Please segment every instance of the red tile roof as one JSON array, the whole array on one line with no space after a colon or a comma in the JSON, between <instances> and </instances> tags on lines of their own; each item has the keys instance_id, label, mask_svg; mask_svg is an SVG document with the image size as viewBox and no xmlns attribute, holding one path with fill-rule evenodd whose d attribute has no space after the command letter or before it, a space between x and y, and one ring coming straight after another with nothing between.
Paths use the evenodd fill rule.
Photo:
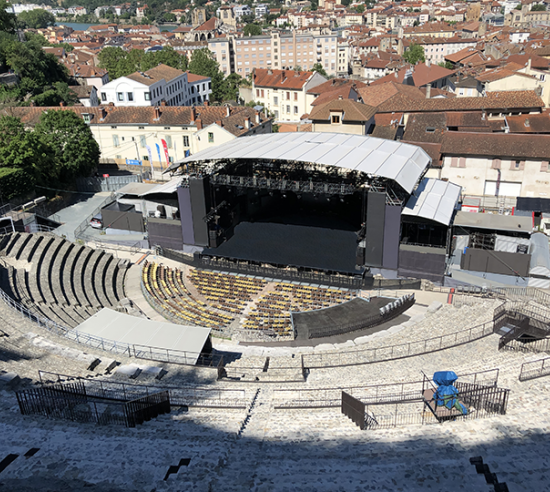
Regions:
<instances>
[{"instance_id":1,"label":"red tile roof","mask_svg":"<svg viewBox=\"0 0 550 492\"><path fill-rule=\"evenodd\" d=\"M135 81L143 84L149 86L163 79L167 82L171 80L176 78L185 73L178 69L173 68L163 64L159 64L158 66L151 69L145 72L135 72L132 74L125 76L128 78Z\"/></svg>"},{"instance_id":2,"label":"red tile roof","mask_svg":"<svg viewBox=\"0 0 550 492\"><path fill-rule=\"evenodd\" d=\"M443 137L441 149L441 154L454 155L467 155L491 157L497 158L528 159L540 159L548 161L549 157L548 150L550 147L550 135L529 135L494 133L448 132Z\"/></svg>"},{"instance_id":3,"label":"red tile roof","mask_svg":"<svg viewBox=\"0 0 550 492\"><path fill-rule=\"evenodd\" d=\"M443 67L433 64L428 65L424 63L418 63L417 65L405 67L401 69L397 72L397 79L393 73L374 81L370 85L377 85L392 81L403 82L409 70L411 74L413 82L416 87L420 87L444 78L449 77L455 73L453 70L449 70Z\"/></svg>"},{"instance_id":4,"label":"red tile roof","mask_svg":"<svg viewBox=\"0 0 550 492\"><path fill-rule=\"evenodd\" d=\"M376 112L376 108L347 99L337 99L315 107L311 112L308 119L322 121L329 121L331 112L342 112L342 122L365 122L371 119Z\"/></svg>"},{"instance_id":5,"label":"red tile roof","mask_svg":"<svg viewBox=\"0 0 550 492\"><path fill-rule=\"evenodd\" d=\"M309 79L313 76L314 72L308 71L278 70L264 69L255 69L253 78L254 80L254 86L259 87L283 89L289 89L298 90L302 89Z\"/></svg>"}]
</instances>

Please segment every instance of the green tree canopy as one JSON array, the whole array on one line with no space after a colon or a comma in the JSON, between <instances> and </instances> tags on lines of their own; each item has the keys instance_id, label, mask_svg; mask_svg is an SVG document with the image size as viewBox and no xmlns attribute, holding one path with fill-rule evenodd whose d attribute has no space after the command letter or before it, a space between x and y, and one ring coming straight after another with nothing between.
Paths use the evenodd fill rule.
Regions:
<instances>
[{"instance_id":1,"label":"green tree canopy","mask_svg":"<svg viewBox=\"0 0 550 492\"><path fill-rule=\"evenodd\" d=\"M22 12L17 18L18 22L25 28L30 28L34 29L45 28L51 26L55 24L55 16L49 12L42 9L34 9L34 10Z\"/></svg>"},{"instance_id":2,"label":"green tree canopy","mask_svg":"<svg viewBox=\"0 0 550 492\"><path fill-rule=\"evenodd\" d=\"M546 6L543 4L537 4L532 6L531 11L546 11Z\"/></svg>"},{"instance_id":3,"label":"green tree canopy","mask_svg":"<svg viewBox=\"0 0 550 492\"><path fill-rule=\"evenodd\" d=\"M425 62L424 48L420 45L412 43L409 47L403 54L403 59L407 62L413 65L419 62Z\"/></svg>"},{"instance_id":4,"label":"green tree canopy","mask_svg":"<svg viewBox=\"0 0 550 492\"><path fill-rule=\"evenodd\" d=\"M243 30L243 34L246 36L257 36L262 34L262 29L258 24L250 23L245 26Z\"/></svg>"},{"instance_id":5,"label":"green tree canopy","mask_svg":"<svg viewBox=\"0 0 550 492\"><path fill-rule=\"evenodd\" d=\"M180 54L170 47L165 47L159 51L146 53L141 50L133 50L127 52L118 47L106 47L98 55L100 67L107 69L111 80L128 75L137 71L146 71L162 63L175 68L185 71L188 67L188 61L186 56Z\"/></svg>"},{"instance_id":6,"label":"green tree canopy","mask_svg":"<svg viewBox=\"0 0 550 492\"><path fill-rule=\"evenodd\" d=\"M312 68L312 71L317 72L327 78L328 78L328 75L323 66L321 63L315 63Z\"/></svg>"},{"instance_id":7,"label":"green tree canopy","mask_svg":"<svg viewBox=\"0 0 550 492\"><path fill-rule=\"evenodd\" d=\"M13 33L15 29L17 19L15 15L11 13L6 10L10 7L6 0L0 0L0 32L9 33Z\"/></svg>"},{"instance_id":8,"label":"green tree canopy","mask_svg":"<svg viewBox=\"0 0 550 492\"><path fill-rule=\"evenodd\" d=\"M72 111L57 110L43 113L34 130L41 142L49 147L49 151L56 165L55 170L59 180L63 182L69 182L78 176L88 175L98 166L100 153L99 146L87 124L77 114Z\"/></svg>"},{"instance_id":9,"label":"green tree canopy","mask_svg":"<svg viewBox=\"0 0 550 492\"><path fill-rule=\"evenodd\" d=\"M212 86L212 90L211 99L215 101L224 101L224 94L228 93L228 88L226 87L223 75L219 68L218 62L212 58L212 53L206 48L194 51L189 65L189 71L194 74L209 77L211 78Z\"/></svg>"}]
</instances>

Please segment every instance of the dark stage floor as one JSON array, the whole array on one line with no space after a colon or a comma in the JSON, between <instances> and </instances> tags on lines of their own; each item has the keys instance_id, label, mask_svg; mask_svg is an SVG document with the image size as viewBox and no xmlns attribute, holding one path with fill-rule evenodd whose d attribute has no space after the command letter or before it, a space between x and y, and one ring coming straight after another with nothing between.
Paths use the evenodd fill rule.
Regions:
<instances>
[{"instance_id":1,"label":"dark stage floor","mask_svg":"<svg viewBox=\"0 0 550 492\"><path fill-rule=\"evenodd\" d=\"M205 249L202 254L286 265L298 266L349 273L357 273L355 266L355 259L357 244L357 235L351 231L329 229L317 227L290 225L262 222L242 222L235 229L233 236L217 248Z\"/></svg>"}]
</instances>

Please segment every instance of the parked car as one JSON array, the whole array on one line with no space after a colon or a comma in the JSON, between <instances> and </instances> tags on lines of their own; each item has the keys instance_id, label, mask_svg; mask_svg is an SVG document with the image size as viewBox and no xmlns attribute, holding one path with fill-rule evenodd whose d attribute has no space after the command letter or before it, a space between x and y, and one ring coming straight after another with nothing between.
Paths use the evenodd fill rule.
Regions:
<instances>
[{"instance_id":1,"label":"parked car","mask_svg":"<svg viewBox=\"0 0 550 492\"><path fill-rule=\"evenodd\" d=\"M98 213L91 219L90 224L91 227L97 229L101 229L103 228L102 215L101 213Z\"/></svg>"}]
</instances>

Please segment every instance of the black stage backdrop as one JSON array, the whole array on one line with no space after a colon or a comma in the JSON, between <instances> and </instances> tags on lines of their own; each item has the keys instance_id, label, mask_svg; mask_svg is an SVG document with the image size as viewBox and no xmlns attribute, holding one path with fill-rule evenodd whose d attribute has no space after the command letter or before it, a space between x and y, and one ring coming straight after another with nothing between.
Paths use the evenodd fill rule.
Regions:
<instances>
[{"instance_id":1,"label":"black stage backdrop","mask_svg":"<svg viewBox=\"0 0 550 492\"><path fill-rule=\"evenodd\" d=\"M202 254L215 256L283 265L300 266L317 269L327 270L350 273L358 273L355 269L355 256L357 245L357 237L355 232L314 227L261 222L243 222L235 227L233 237L214 249L205 249Z\"/></svg>"}]
</instances>

